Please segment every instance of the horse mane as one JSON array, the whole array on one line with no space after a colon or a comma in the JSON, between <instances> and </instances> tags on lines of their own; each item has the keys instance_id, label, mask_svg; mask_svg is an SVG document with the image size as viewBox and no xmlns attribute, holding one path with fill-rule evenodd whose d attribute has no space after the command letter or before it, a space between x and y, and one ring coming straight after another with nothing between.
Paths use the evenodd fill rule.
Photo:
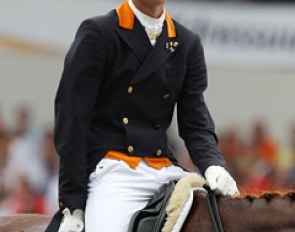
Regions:
<instances>
[{"instance_id":1,"label":"horse mane","mask_svg":"<svg viewBox=\"0 0 295 232\"><path fill-rule=\"evenodd\" d=\"M259 199L264 199L268 202L274 200L272 199L280 198L284 198L288 199L293 202L294 200L295 202L295 191L280 191L270 192L266 191L268 192L263 192L260 194L244 194L241 196L237 198L243 200L245 199L251 202L252 202Z\"/></svg>"}]
</instances>

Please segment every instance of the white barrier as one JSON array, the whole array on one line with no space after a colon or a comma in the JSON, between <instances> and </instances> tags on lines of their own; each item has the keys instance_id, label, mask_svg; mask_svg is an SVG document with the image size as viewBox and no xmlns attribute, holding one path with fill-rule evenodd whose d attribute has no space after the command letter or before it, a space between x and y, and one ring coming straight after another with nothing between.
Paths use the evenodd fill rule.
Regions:
<instances>
[{"instance_id":1,"label":"white barrier","mask_svg":"<svg viewBox=\"0 0 295 232\"><path fill-rule=\"evenodd\" d=\"M176 11L177 5L171 6L172 15L193 30L199 33L203 40L206 50L206 54L211 64L220 65L231 65L248 66L254 68L287 69L295 70L295 5L279 6L281 5L248 5L238 4L234 5L224 4L198 4L185 4L181 6L181 10Z\"/></svg>"}]
</instances>

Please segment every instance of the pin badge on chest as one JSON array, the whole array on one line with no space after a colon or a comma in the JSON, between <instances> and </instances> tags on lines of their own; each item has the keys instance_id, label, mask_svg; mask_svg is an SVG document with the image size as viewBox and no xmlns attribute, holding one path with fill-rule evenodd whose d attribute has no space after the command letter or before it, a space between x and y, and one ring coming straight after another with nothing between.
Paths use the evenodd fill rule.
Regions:
<instances>
[{"instance_id":1,"label":"pin badge on chest","mask_svg":"<svg viewBox=\"0 0 295 232\"><path fill-rule=\"evenodd\" d=\"M169 41L171 42L166 42L166 48L168 51L169 49L171 53L174 53L179 46L179 44L176 40L175 42Z\"/></svg>"}]
</instances>

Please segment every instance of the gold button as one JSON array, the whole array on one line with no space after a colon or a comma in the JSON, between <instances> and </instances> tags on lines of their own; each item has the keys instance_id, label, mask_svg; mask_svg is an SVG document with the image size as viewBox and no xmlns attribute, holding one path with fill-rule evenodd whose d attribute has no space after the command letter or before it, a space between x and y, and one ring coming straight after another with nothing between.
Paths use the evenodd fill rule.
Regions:
<instances>
[{"instance_id":1,"label":"gold button","mask_svg":"<svg viewBox=\"0 0 295 232\"><path fill-rule=\"evenodd\" d=\"M165 100L168 100L169 99L171 95L167 94L163 96L164 101Z\"/></svg>"},{"instance_id":2,"label":"gold button","mask_svg":"<svg viewBox=\"0 0 295 232\"><path fill-rule=\"evenodd\" d=\"M161 156L162 152L161 148L160 150L159 148L156 152L157 157L158 156Z\"/></svg>"},{"instance_id":3,"label":"gold button","mask_svg":"<svg viewBox=\"0 0 295 232\"><path fill-rule=\"evenodd\" d=\"M128 92L129 94L133 93L134 89L133 86L129 86L128 88Z\"/></svg>"},{"instance_id":4,"label":"gold button","mask_svg":"<svg viewBox=\"0 0 295 232\"><path fill-rule=\"evenodd\" d=\"M126 126L129 122L129 119L126 117L123 118L123 122Z\"/></svg>"},{"instance_id":5,"label":"gold button","mask_svg":"<svg viewBox=\"0 0 295 232\"><path fill-rule=\"evenodd\" d=\"M128 145L128 152L132 153L134 151L134 147L130 145L129 147Z\"/></svg>"}]
</instances>

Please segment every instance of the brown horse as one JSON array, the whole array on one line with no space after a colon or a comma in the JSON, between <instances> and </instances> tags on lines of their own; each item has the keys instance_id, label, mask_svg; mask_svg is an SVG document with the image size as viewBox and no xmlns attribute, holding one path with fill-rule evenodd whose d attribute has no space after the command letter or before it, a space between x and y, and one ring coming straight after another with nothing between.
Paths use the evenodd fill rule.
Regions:
<instances>
[{"instance_id":1,"label":"brown horse","mask_svg":"<svg viewBox=\"0 0 295 232\"><path fill-rule=\"evenodd\" d=\"M45 229L50 220L51 216L45 215L24 214L21 214L17 215L0 217L0 232L41 232L45 231Z\"/></svg>"},{"instance_id":2,"label":"brown horse","mask_svg":"<svg viewBox=\"0 0 295 232\"><path fill-rule=\"evenodd\" d=\"M218 198L218 202L220 210L221 217L225 232L295 232L295 192L290 192L285 194L273 193L266 193L260 196L246 196L242 198L230 199L232 198L222 197ZM0 217L0 232L43 232L50 219L50 216L38 215L15 215L15 216ZM214 232L209 216L206 199L202 197L195 196L192 208L183 227L182 232Z\"/></svg>"},{"instance_id":3,"label":"brown horse","mask_svg":"<svg viewBox=\"0 0 295 232\"><path fill-rule=\"evenodd\" d=\"M224 230L226 232L295 232L295 192L290 192L285 194L277 193L266 193L259 196L254 196L248 195L242 198L238 198L234 199L226 197L219 197L218 202L219 208ZM214 232L211 221L210 222L206 199L199 197L195 197L191 211L183 227L182 232Z\"/></svg>"}]
</instances>

